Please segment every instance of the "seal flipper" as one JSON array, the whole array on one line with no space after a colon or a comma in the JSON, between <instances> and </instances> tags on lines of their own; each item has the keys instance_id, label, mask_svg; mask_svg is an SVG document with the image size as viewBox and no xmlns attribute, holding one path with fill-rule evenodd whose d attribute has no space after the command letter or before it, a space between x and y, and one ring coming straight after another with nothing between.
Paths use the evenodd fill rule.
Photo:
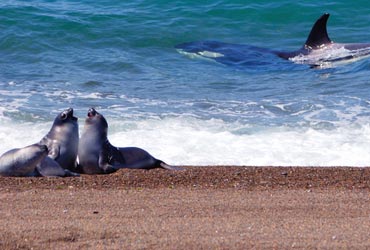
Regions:
<instances>
[{"instance_id":1,"label":"seal flipper","mask_svg":"<svg viewBox=\"0 0 370 250\"><path fill-rule=\"evenodd\" d=\"M162 161L158 160L158 166L161 168L168 170L174 170L176 171L180 170L184 170L185 169L179 166L172 166L167 164Z\"/></svg>"},{"instance_id":2,"label":"seal flipper","mask_svg":"<svg viewBox=\"0 0 370 250\"><path fill-rule=\"evenodd\" d=\"M78 177L81 175L79 173L73 172L67 169L64 169L65 173L66 174L62 177Z\"/></svg>"},{"instance_id":3,"label":"seal flipper","mask_svg":"<svg viewBox=\"0 0 370 250\"><path fill-rule=\"evenodd\" d=\"M109 174L117 171L120 167L116 167L110 164L110 160L111 160L107 150L102 150L99 155L98 163L99 167L103 172L105 174Z\"/></svg>"},{"instance_id":4,"label":"seal flipper","mask_svg":"<svg viewBox=\"0 0 370 250\"><path fill-rule=\"evenodd\" d=\"M79 174L62 168L59 164L59 163L54 160L48 156L44 158L42 162L38 164L36 168L40 175L46 177L62 177L79 176Z\"/></svg>"},{"instance_id":5,"label":"seal flipper","mask_svg":"<svg viewBox=\"0 0 370 250\"><path fill-rule=\"evenodd\" d=\"M46 135L40 142L40 143L38 144L47 146L49 153L48 151L48 155L51 159L55 160L58 156L59 158L60 150L60 145L54 140L49 139Z\"/></svg>"},{"instance_id":6,"label":"seal flipper","mask_svg":"<svg viewBox=\"0 0 370 250\"><path fill-rule=\"evenodd\" d=\"M54 160L56 160L58 156L59 158L60 152L60 146L58 144L54 143L50 145L48 145L49 150L49 154L48 156Z\"/></svg>"},{"instance_id":7,"label":"seal flipper","mask_svg":"<svg viewBox=\"0 0 370 250\"><path fill-rule=\"evenodd\" d=\"M330 15L331 14L325 13L317 20L313 26L309 35L305 43L304 47L308 49L316 49L320 48L321 45L332 43L332 42L328 35L327 30L327 21Z\"/></svg>"}]
</instances>

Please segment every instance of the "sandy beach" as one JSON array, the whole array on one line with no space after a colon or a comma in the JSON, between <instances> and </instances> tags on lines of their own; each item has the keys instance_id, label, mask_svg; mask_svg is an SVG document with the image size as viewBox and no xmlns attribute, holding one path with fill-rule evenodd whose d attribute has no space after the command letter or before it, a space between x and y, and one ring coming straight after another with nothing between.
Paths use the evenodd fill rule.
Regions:
<instances>
[{"instance_id":1,"label":"sandy beach","mask_svg":"<svg viewBox=\"0 0 370 250\"><path fill-rule=\"evenodd\" d=\"M0 178L0 225L0 249L6 249L370 249L370 168L328 167L235 167L227 166L205 167L188 167L182 171L150 170L121 170L111 175L83 176L76 178Z\"/></svg>"}]
</instances>

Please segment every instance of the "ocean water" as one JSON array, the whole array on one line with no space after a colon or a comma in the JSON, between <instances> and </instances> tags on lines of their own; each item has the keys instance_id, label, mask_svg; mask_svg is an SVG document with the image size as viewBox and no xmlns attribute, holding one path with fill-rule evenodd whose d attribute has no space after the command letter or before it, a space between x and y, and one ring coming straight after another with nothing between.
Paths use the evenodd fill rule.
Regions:
<instances>
[{"instance_id":1,"label":"ocean water","mask_svg":"<svg viewBox=\"0 0 370 250\"><path fill-rule=\"evenodd\" d=\"M94 107L105 116L109 124L109 139L115 146L139 146L170 164L183 165L206 165L339 166L367 166L370 162L370 58L325 69L313 69L306 65L297 64L274 57L268 59L271 63L264 65L253 64L236 67L182 55L174 48L177 44L194 41L208 40L249 45L287 51L299 49L304 43L315 20L326 12L331 14L328 24L329 35L333 41L345 43L370 42L369 1L274 1L186 1L140 0L130 1L108 0L97 1L49 0L2 0L0 4L0 154L12 148L25 146L38 141L48 132L55 116L67 107L73 107L78 118L81 132L88 108Z\"/></svg>"}]
</instances>

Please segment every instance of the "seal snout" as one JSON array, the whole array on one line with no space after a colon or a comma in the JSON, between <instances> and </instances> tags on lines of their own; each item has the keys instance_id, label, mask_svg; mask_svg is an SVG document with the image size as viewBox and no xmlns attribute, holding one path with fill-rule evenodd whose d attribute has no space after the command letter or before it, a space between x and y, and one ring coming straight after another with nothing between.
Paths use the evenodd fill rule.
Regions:
<instances>
[{"instance_id":1,"label":"seal snout","mask_svg":"<svg viewBox=\"0 0 370 250\"><path fill-rule=\"evenodd\" d=\"M97 113L95 109L94 108L90 108L88 111L87 115L89 118L94 117Z\"/></svg>"},{"instance_id":2,"label":"seal snout","mask_svg":"<svg viewBox=\"0 0 370 250\"><path fill-rule=\"evenodd\" d=\"M43 152L49 152L49 150L47 146L43 144L39 145L40 150Z\"/></svg>"},{"instance_id":3,"label":"seal snout","mask_svg":"<svg viewBox=\"0 0 370 250\"><path fill-rule=\"evenodd\" d=\"M74 113L74 112L73 108L68 108L66 111L69 117L73 120L77 121L79 119L73 115Z\"/></svg>"}]
</instances>

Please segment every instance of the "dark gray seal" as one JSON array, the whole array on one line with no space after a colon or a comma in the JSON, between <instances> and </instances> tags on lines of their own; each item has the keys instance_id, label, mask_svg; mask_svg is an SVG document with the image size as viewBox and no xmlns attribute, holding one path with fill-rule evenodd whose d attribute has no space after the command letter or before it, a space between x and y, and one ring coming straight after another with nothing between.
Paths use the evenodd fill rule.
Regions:
<instances>
[{"instance_id":1,"label":"dark gray seal","mask_svg":"<svg viewBox=\"0 0 370 250\"><path fill-rule=\"evenodd\" d=\"M19 177L37 177L41 176L50 177L59 177L76 176L80 175L63 168L55 161L48 156L48 149L46 145L42 145L37 143L23 148L18 148L10 150L3 154L0 158L0 176Z\"/></svg>"},{"instance_id":2,"label":"dark gray seal","mask_svg":"<svg viewBox=\"0 0 370 250\"><path fill-rule=\"evenodd\" d=\"M83 131L79 144L78 156L79 160L79 168L83 173L90 174L106 174L114 172L121 168L140 169L145 169L162 168L172 170L179 170L180 168L168 165L162 161L155 158L146 151L140 148L134 147L124 147L122 148L111 145L107 137L108 128L108 124L105 118L92 107L88 112Z\"/></svg>"},{"instance_id":3,"label":"dark gray seal","mask_svg":"<svg viewBox=\"0 0 370 250\"><path fill-rule=\"evenodd\" d=\"M48 157L56 161L63 169L67 169L73 171L76 169L76 161L78 152L79 134L77 118L73 116L73 108L69 108L58 114L54 120L53 124L50 130L44 138L40 141L39 145L46 145L49 150Z\"/></svg>"},{"instance_id":4,"label":"dark gray seal","mask_svg":"<svg viewBox=\"0 0 370 250\"><path fill-rule=\"evenodd\" d=\"M0 158L0 175L3 176L21 177L34 176L38 176L39 174L37 169L37 165L43 161L47 157L48 151L47 146L38 144L34 144L23 148L19 148L10 150L3 154Z\"/></svg>"}]
</instances>

